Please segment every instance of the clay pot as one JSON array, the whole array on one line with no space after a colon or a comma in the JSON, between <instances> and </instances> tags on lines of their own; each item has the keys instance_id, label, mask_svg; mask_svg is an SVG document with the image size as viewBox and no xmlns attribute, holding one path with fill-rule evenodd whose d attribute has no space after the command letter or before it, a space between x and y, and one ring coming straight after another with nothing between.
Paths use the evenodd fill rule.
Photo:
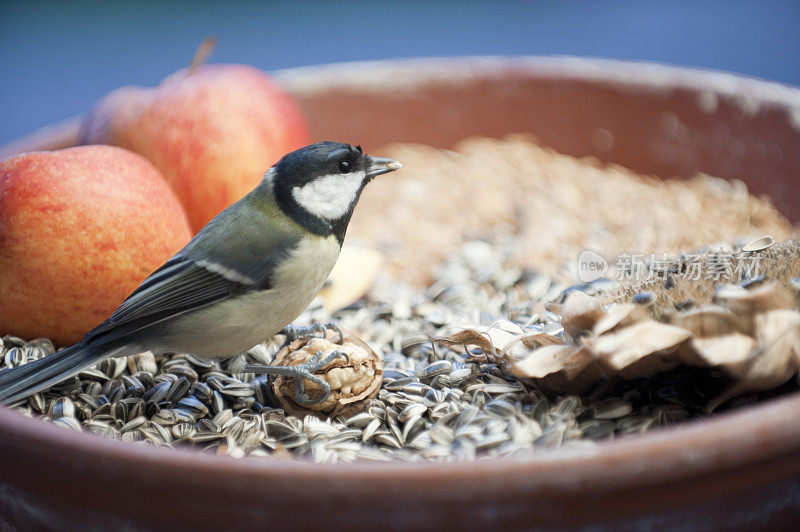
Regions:
<instances>
[{"instance_id":1,"label":"clay pot","mask_svg":"<svg viewBox=\"0 0 800 532\"><path fill-rule=\"evenodd\" d=\"M591 525L601 528L749 529L753 527L789 528L800 516L800 396L793 394L751 407L627 440L604 443L593 449L548 451L526 460L508 459L446 464L369 463L328 465L268 459L234 459L184 450L171 451L129 444L61 429L0 407L0 526L67 528L100 527L226 529L279 528L418 529L424 527L510 529L544 529ZM314 137L350 141L374 148L390 141L411 141L446 147L467 136L529 132L560 152L622 164L637 171L662 176L688 176L698 172L745 181L753 192L768 194L794 222L800 219L800 89L726 74L653 65L563 58L467 58L399 61L315 67L277 72L278 79L298 97L312 124ZM63 147L75 143L76 123L73 119L0 149L0 157L22 150Z\"/></svg>"}]
</instances>

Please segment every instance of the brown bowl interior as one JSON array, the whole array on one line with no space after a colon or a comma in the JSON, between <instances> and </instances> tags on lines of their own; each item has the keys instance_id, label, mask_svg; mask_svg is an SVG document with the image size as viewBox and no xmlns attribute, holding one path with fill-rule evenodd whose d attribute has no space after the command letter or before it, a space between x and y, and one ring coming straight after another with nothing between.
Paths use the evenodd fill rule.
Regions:
<instances>
[{"instance_id":1,"label":"brown bowl interior","mask_svg":"<svg viewBox=\"0 0 800 532\"><path fill-rule=\"evenodd\" d=\"M50 528L77 528L100 523L137 528L245 529L254 527L417 528L424 526L505 528L547 528L593 524L630 527L748 528L755 524L791 524L800 514L800 426L800 397L793 395L747 409L625 441L604 443L593 449L550 451L524 461L507 459L451 464L360 464L327 465L266 459L238 460L183 450L171 451L117 442L57 428L0 408L0 526L31 525ZM446 147L467 136L528 132L560 152L620 164L647 174L684 177L700 172L745 182L754 192L766 194L795 222L800 221L800 90L724 74L651 65L562 58L476 58L402 61L292 69L275 75L299 100L309 116L315 138L333 138L375 147L389 142L408 141ZM71 119L0 149L0 156L32 149L51 149L75 144L77 122Z\"/></svg>"}]
</instances>

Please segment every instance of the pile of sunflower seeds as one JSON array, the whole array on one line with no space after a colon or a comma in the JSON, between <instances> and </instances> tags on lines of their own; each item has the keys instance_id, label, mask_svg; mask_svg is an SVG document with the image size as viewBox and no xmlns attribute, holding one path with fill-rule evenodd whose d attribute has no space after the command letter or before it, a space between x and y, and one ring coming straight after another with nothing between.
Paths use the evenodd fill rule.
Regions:
<instances>
[{"instance_id":1,"label":"pile of sunflower seeds","mask_svg":"<svg viewBox=\"0 0 800 532\"><path fill-rule=\"evenodd\" d=\"M603 384L586 396L549 396L506 375L478 351L433 345L430 340L462 325L489 325L501 319L512 321L527 331L544 331L552 335L564 334L557 315L542 309L542 303L562 300L565 287L543 274L504 267L504 258L513 251L514 239L500 235L490 241L470 241L444 262L430 288L423 291L389 278L380 278L368 295L356 304L329 315L317 301L294 323L301 325L333 321L364 340L385 357L384 381L377 397L369 402L363 412L346 419L321 420L310 415L300 419L270 405L266 379L242 371L246 363L269 364L284 339L280 336L222 364L183 354L156 356L146 353L126 358L105 360L63 384L11 405L25 415L44 418L64 427L131 442L171 447L184 446L235 457L272 455L309 458L319 462L348 462L356 460L463 460L534 453L541 449L594 445L594 441L640 433L702 415L702 406L715 392L713 385L677 371L642 382L633 381L620 385ZM16 366L55 352L53 344L44 338L28 341L6 335L0 347L0 367ZM599 288L588 284L580 288L592 294Z\"/></svg>"}]
</instances>

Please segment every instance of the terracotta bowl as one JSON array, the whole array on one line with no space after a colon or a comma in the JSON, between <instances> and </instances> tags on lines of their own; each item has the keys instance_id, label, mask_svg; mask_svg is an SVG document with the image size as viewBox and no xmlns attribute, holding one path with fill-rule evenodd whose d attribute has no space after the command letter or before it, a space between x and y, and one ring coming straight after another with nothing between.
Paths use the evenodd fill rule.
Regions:
<instances>
[{"instance_id":1,"label":"terracotta bowl","mask_svg":"<svg viewBox=\"0 0 800 532\"><path fill-rule=\"evenodd\" d=\"M600 444L593 449L545 451L530 459L501 459L464 463L368 463L329 465L266 459L234 459L184 450L171 451L113 441L52 426L0 407L0 528L234 529L275 528L419 529L423 527L507 529L549 529L581 526L612 529L651 528L718 529L789 528L800 516L800 396L792 394L759 405L634 438ZM767 194L793 221L800 221L800 89L726 74L645 64L563 58L467 58L398 61L323 66L281 71L275 74L303 103L317 138L341 139L375 147L391 141L411 141L446 147L467 136L529 132L562 153L598 158L659 176L688 176L698 172L745 181L753 192ZM73 119L1 148L0 157L23 150L65 147L75 143L77 122Z\"/></svg>"}]
</instances>

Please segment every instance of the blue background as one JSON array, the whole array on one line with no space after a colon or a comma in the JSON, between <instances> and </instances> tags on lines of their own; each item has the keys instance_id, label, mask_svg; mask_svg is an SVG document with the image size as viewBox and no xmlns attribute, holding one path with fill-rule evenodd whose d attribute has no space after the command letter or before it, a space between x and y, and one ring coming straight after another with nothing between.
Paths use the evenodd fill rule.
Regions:
<instances>
[{"instance_id":1,"label":"blue background","mask_svg":"<svg viewBox=\"0 0 800 532\"><path fill-rule=\"evenodd\" d=\"M83 113L98 97L119 86L129 84L154 85L165 76L188 64L198 43L207 35L217 35L220 43L211 58L212 62L243 62L270 69L331 62L417 56L496 54L565 54L655 61L727 70L800 86L800 0L726 1L604 1L457 2L411 1L394 3L373 1L335 2L88 2L11 2L0 0L0 144L65 117Z\"/></svg>"}]
</instances>

